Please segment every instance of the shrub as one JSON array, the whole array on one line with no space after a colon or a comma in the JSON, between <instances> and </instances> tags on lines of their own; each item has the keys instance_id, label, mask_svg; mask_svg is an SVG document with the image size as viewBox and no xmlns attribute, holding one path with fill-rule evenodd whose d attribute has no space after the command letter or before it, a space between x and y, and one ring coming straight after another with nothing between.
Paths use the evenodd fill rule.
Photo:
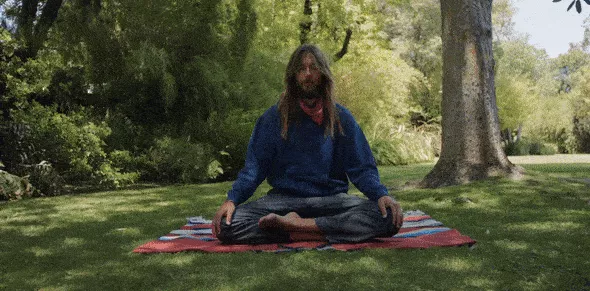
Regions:
<instances>
[{"instance_id":1,"label":"shrub","mask_svg":"<svg viewBox=\"0 0 590 291\"><path fill-rule=\"evenodd\" d=\"M46 161L43 161L33 166L29 178L30 182L38 189L39 189L38 194L42 196L55 196L60 194L64 187L65 181L63 177L54 169L50 163Z\"/></svg>"},{"instance_id":2,"label":"shrub","mask_svg":"<svg viewBox=\"0 0 590 291\"><path fill-rule=\"evenodd\" d=\"M440 145L438 141L440 137L433 133L424 133L409 131L401 131L393 134L385 138L370 139L369 142L377 164L380 165L401 165L424 162L432 161L439 150Z\"/></svg>"},{"instance_id":3,"label":"shrub","mask_svg":"<svg viewBox=\"0 0 590 291\"><path fill-rule=\"evenodd\" d=\"M223 173L219 161L216 160L210 145L199 143L193 143L185 139L173 139L169 137L156 140L156 146L150 150L149 156L150 164L154 167L152 172L148 174L151 178L162 181L171 182L198 183L213 179Z\"/></svg>"},{"instance_id":4,"label":"shrub","mask_svg":"<svg viewBox=\"0 0 590 291\"><path fill-rule=\"evenodd\" d=\"M577 143L577 151L584 153L590 153L590 116L586 117L578 117L574 118L574 124L573 135L575 136Z\"/></svg>"},{"instance_id":5,"label":"shrub","mask_svg":"<svg viewBox=\"0 0 590 291\"><path fill-rule=\"evenodd\" d=\"M28 178L22 178L11 174L5 171L0 170L0 200L16 200L33 196L34 189L27 179Z\"/></svg>"},{"instance_id":6,"label":"shrub","mask_svg":"<svg viewBox=\"0 0 590 291\"><path fill-rule=\"evenodd\" d=\"M113 166L110 162L106 162L101 164L99 168L95 173L96 179L95 184L110 188L116 188L124 186L135 183L139 178L140 175L139 172L121 172L121 169Z\"/></svg>"},{"instance_id":7,"label":"shrub","mask_svg":"<svg viewBox=\"0 0 590 291\"><path fill-rule=\"evenodd\" d=\"M535 155L552 155L557 153L558 151L557 145L544 143L538 140L529 140L525 138L521 138L521 139L515 142L509 142L505 144L504 149L505 153L510 156Z\"/></svg>"},{"instance_id":8,"label":"shrub","mask_svg":"<svg viewBox=\"0 0 590 291\"><path fill-rule=\"evenodd\" d=\"M531 143L526 140L521 138L521 139L515 142L507 142L505 145L504 150L507 156L516 156L529 155L531 147Z\"/></svg>"},{"instance_id":9,"label":"shrub","mask_svg":"<svg viewBox=\"0 0 590 291\"><path fill-rule=\"evenodd\" d=\"M234 179L240 169L244 166L248 142L258 117L262 115L265 109L246 111L238 109L230 112L226 115L221 115L214 112L207 121L207 130L203 135L207 141L216 150L217 160L222 164L223 174L223 178Z\"/></svg>"},{"instance_id":10,"label":"shrub","mask_svg":"<svg viewBox=\"0 0 590 291\"><path fill-rule=\"evenodd\" d=\"M86 110L65 114L56 112L56 106L47 107L33 102L26 110L13 112L13 127L19 130L11 130L13 139L9 138L12 147L11 166L18 174L31 175L31 179L44 195L57 195L61 187L65 182L72 183L86 183L115 186L127 184L136 181L138 174L130 173L121 173L119 168L112 166L104 149L105 145L104 140L110 133L110 129L104 122L94 123Z\"/></svg>"}]
</instances>

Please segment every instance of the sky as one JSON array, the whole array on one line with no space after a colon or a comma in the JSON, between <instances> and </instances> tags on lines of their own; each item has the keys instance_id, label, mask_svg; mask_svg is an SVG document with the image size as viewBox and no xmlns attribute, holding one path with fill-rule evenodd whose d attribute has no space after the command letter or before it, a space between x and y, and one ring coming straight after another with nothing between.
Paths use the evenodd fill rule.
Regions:
<instances>
[{"instance_id":1,"label":"sky","mask_svg":"<svg viewBox=\"0 0 590 291\"><path fill-rule=\"evenodd\" d=\"M582 41L584 30L582 26L584 19L590 15L590 6L582 1L582 13L578 14L574 7L568 12L566 11L572 0L563 0L554 4L551 0L514 0L517 11L513 19L516 31L530 35L529 43L539 48L544 48L550 57L557 57L559 54L566 53L569 48L569 43Z\"/></svg>"}]
</instances>

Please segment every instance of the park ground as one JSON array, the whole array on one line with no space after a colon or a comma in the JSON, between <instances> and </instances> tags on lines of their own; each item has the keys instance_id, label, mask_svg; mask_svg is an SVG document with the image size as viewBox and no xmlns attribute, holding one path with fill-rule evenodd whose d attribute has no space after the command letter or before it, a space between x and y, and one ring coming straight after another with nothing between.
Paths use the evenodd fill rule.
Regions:
<instances>
[{"instance_id":1,"label":"park ground","mask_svg":"<svg viewBox=\"0 0 590 291\"><path fill-rule=\"evenodd\" d=\"M132 253L134 248L184 224L186 217L196 215L212 216L232 182L196 185L148 186L131 189L25 200L0 204L0 290L113 290L121 289L144 290L590 290L590 183L590 155L557 155L545 157L511 157L512 161L526 168L525 178L518 180L494 179L470 184L431 190L407 189L392 192L406 209L420 209L478 241L474 248L464 247L394 250L375 249L349 252L327 251L308 251L276 254L268 253L207 254L192 252L172 254L143 255ZM380 167L383 182L393 189L399 189L408 182L419 180L432 168L433 163L393 167ZM265 184L257 190L255 197L262 195L269 187Z\"/></svg>"}]
</instances>

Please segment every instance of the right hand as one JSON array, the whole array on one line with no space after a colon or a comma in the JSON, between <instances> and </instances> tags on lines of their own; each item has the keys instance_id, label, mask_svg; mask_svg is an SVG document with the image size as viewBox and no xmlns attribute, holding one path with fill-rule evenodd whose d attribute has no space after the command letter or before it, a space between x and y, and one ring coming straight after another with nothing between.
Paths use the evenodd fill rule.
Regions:
<instances>
[{"instance_id":1,"label":"right hand","mask_svg":"<svg viewBox=\"0 0 590 291\"><path fill-rule=\"evenodd\" d=\"M231 219L236 207L234 202L230 200L226 200L221 206L215 215L212 222L213 222L213 234L217 237L221 229L220 225L221 221L224 216L226 217L226 224L229 225L231 224Z\"/></svg>"}]
</instances>

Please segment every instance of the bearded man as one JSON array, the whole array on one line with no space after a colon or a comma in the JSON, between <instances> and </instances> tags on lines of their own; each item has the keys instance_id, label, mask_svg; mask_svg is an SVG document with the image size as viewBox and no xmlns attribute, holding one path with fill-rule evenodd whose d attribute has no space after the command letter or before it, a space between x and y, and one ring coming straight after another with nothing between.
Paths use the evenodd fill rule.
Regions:
<instances>
[{"instance_id":1,"label":"bearded man","mask_svg":"<svg viewBox=\"0 0 590 291\"><path fill-rule=\"evenodd\" d=\"M245 166L240 172L225 201L216 213L213 220L213 233L224 243L252 244L286 242L305 240L321 240L333 243L358 242L378 237L389 237L398 232L403 220L401 207L388 193L386 188L380 182L378 171L369 145L361 129L349 111L334 100L332 75L324 54L314 45L305 44L296 49L291 56L285 75L286 88L277 104L268 109L257 121L248 146ZM244 204L264 179L273 187L265 196L255 201ZM349 179L368 199L347 194Z\"/></svg>"}]
</instances>

